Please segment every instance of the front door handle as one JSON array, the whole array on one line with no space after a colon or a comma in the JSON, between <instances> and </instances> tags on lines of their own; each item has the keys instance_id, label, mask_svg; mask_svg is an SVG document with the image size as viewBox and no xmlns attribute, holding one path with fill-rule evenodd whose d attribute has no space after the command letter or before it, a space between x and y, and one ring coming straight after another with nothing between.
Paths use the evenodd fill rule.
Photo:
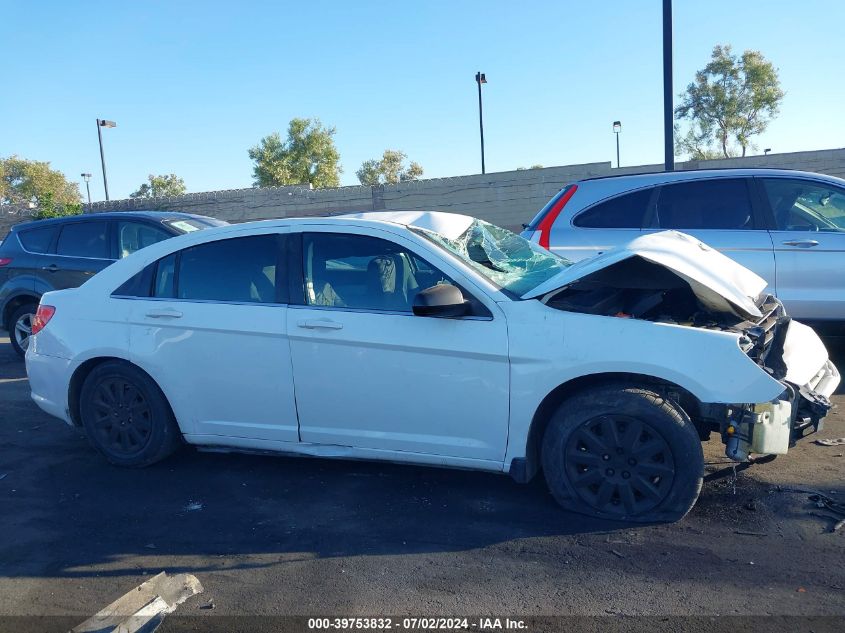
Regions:
<instances>
[{"instance_id":1,"label":"front door handle","mask_svg":"<svg viewBox=\"0 0 845 633\"><path fill-rule=\"evenodd\" d=\"M182 312L172 309L154 309L147 312L145 316L151 318L180 318L183 316Z\"/></svg>"},{"instance_id":2,"label":"front door handle","mask_svg":"<svg viewBox=\"0 0 845 633\"><path fill-rule=\"evenodd\" d=\"M819 242L816 240L808 239L803 240L792 240L784 241L782 245L804 248L808 248L818 246Z\"/></svg>"},{"instance_id":3,"label":"front door handle","mask_svg":"<svg viewBox=\"0 0 845 633\"><path fill-rule=\"evenodd\" d=\"M40 267L42 268L40 269L46 271L51 272L57 272L60 268L54 263L47 266Z\"/></svg>"},{"instance_id":4,"label":"front door handle","mask_svg":"<svg viewBox=\"0 0 845 633\"><path fill-rule=\"evenodd\" d=\"M301 320L297 322L298 327L309 329L326 329L339 330L343 328L343 324L333 321L321 319L319 320Z\"/></svg>"}]
</instances>

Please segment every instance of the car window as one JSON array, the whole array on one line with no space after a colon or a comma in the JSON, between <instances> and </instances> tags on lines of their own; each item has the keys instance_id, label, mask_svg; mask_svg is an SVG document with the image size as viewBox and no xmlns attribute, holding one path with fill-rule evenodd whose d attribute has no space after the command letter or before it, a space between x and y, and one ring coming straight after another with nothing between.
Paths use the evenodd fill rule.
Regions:
<instances>
[{"instance_id":1,"label":"car window","mask_svg":"<svg viewBox=\"0 0 845 633\"><path fill-rule=\"evenodd\" d=\"M61 229L55 252L60 255L105 259L109 259L109 252L107 238L107 223L103 221L88 221L84 222L75 222L64 225Z\"/></svg>"},{"instance_id":2,"label":"car window","mask_svg":"<svg viewBox=\"0 0 845 633\"><path fill-rule=\"evenodd\" d=\"M649 188L616 197L596 205L578 215L573 222L575 226L586 228L641 228L653 189Z\"/></svg>"},{"instance_id":3,"label":"car window","mask_svg":"<svg viewBox=\"0 0 845 633\"><path fill-rule=\"evenodd\" d=\"M153 296L161 298L171 298L175 297L175 271L177 255L174 253L158 261L155 267L156 271L153 287Z\"/></svg>"},{"instance_id":4,"label":"car window","mask_svg":"<svg viewBox=\"0 0 845 633\"><path fill-rule=\"evenodd\" d=\"M173 236L162 228L150 224L130 221L119 221L117 234L118 244L118 257L123 258L145 247L166 239Z\"/></svg>"},{"instance_id":5,"label":"car window","mask_svg":"<svg viewBox=\"0 0 845 633\"><path fill-rule=\"evenodd\" d=\"M656 211L656 227L666 229L720 229L724 230L753 229L754 225L750 197L746 180L719 178L665 185L660 190Z\"/></svg>"},{"instance_id":6,"label":"car window","mask_svg":"<svg viewBox=\"0 0 845 633\"><path fill-rule=\"evenodd\" d=\"M763 186L775 218L775 226L778 230L801 231L826 231L841 232L845 231L845 190L821 183L813 183L805 181L785 179L763 179Z\"/></svg>"},{"instance_id":7,"label":"car window","mask_svg":"<svg viewBox=\"0 0 845 633\"><path fill-rule=\"evenodd\" d=\"M418 256L390 241L365 236L324 233L313 233L303 235L303 265L305 276L305 301L307 305L338 307L376 311L411 312L415 296L421 290L443 283L456 285L450 278Z\"/></svg>"},{"instance_id":8,"label":"car window","mask_svg":"<svg viewBox=\"0 0 845 633\"><path fill-rule=\"evenodd\" d=\"M43 254L47 252L57 229L56 225L40 228L22 231L19 232L19 239L24 248L29 252Z\"/></svg>"},{"instance_id":9,"label":"car window","mask_svg":"<svg viewBox=\"0 0 845 633\"><path fill-rule=\"evenodd\" d=\"M254 303L277 303L276 285L277 281L277 262L279 258L279 241L276 234L269 234L220 240L203 244L182 250L179 259L176 286L176 296L180 299L209 300Z\"/></svg>"}]
</instances>

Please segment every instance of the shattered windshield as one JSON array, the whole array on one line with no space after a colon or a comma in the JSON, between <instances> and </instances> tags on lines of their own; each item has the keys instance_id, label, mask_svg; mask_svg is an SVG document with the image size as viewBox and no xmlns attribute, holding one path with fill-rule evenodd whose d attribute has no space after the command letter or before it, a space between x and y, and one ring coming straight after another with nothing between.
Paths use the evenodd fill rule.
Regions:
<instances>
[{"instance_id":1,"label":"shattered windshield","mask_svg":"<svg viewBox=\"0 0 845 633\"><path fill-rule=\"evenodd\" d=\"M546 281L572 264L569 260L564 259L508 230L480 220L473 220L468 229L456 239L449 239L435 232L415 227L415 231L458 257L498 286L518 296L522 295Z\"/></svg>"}]
</instances>

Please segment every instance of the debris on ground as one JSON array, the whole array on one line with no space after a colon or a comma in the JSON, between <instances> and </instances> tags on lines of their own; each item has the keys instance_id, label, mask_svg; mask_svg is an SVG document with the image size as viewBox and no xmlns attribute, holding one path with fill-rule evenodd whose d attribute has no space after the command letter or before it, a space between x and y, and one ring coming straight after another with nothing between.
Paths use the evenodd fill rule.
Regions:
<instances>
[{"instance_id":1,"label":"debris on ground","mask_svg":"<svg viewBox=\"0 0 845 633\"><path fill-rule=\"evenodd\" d=\"M213 598L208 600L205 604L199 606L201 607L198 608L205 610L211 610L215 609L215 604Z\"/></svg>"},{"instance_id":2,"label":"debris on ground","mask_svg":"<svg viewBox=\"0 0 845 633\"><path fill-rule=\"evenodd\" d=\"M71 633L89 633L109 631L140 631L151 633L158 628L166 615L173 612L177 607L192 596L203 592L203 587L197 578L190 574L179 574L167 576L166 572L161 572L125 594L82 623L72 629Z\"/></svg>"},{"instance_id":3,"label":"debris on ground","mask_svg":"<svg viewBox=\"0 0 845 633\"><path fill-rule=\"evenodd\" d=\"M814 443L818 445L825 446L834 446L845 445L845 437L840 438L824 439L817 439Z\"/></svg>"}]
</instances>

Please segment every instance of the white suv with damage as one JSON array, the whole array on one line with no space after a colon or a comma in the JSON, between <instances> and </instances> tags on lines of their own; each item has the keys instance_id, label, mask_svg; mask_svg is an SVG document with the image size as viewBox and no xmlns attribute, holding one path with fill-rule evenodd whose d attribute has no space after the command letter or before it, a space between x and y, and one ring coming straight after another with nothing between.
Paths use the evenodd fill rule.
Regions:
<instances>
[{"instance_id":1,"label":"white suv with damage","mask_svg":"<svg viewBox=\"0 0 845 633\"><path fill-rule=\"evenodd\" d=\"M653 233L575 265L512 233L471 217L441 213L408 212L265 221L210 229L158 243L115 263L79 288L45 294L37 311L26 359L33 400L45 411L85 431L92 444L114 464L142 467L169 456L182 442L206 449L390 461L501 472L525 482L542 470L554 497L568 510L609 518L638 521L675 521L687 513L699 495L703 474L702 441L718 433L730 458L743 463L753 454L778 455L821 424L840 377L815 332L787 316L778 300L763 292L766 281L692 237L676 232Z\"/></svg>"}]
</instances>

